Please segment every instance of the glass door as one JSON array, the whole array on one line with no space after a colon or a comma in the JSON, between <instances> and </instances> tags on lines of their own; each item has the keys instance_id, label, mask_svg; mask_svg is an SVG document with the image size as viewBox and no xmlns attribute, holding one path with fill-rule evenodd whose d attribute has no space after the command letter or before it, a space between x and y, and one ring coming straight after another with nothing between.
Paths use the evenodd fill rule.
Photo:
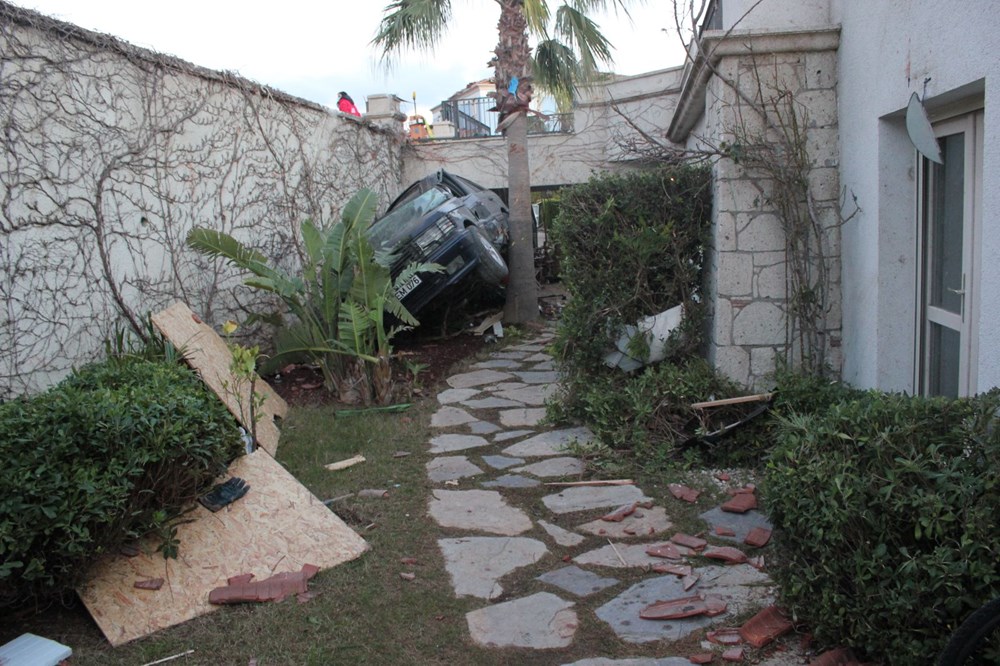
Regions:
<instances>
[{"instance_id":1,"label":"glass door","mask_svg":"<svg viewBox=\"0 0 1000 666\"><path fill-rule=\"evenodd\" d=\"M978 241L977 184L981 161L981 112L935 125L935 131L941 150L943 165L921 158L920 201L922 229L920 250L922 259L919 384L922 394L956 397L974 393L974 367L975 347L973 337L976 279L976 249Z\"/></svg>"}]
</instances>

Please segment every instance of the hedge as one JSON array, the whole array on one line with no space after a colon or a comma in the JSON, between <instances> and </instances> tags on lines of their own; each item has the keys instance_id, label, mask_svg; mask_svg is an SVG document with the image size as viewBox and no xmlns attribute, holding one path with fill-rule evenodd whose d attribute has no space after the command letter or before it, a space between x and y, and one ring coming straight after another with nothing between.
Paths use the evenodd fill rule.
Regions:
<instances>
[{"instance_id":1,"label":"hedge","mask_svg":"<svg viewBox=\"0 0 1000 666\"><path fill-rule=\"evenodd\" d=\"M222 404L190 370L176 363L125 357L86 367L43 394L0 405L0 530L0 600L11 604L28 596L60 593L76 585L94 559L153 529L163 529L243 448L236 423Z\"/></svg>"}]
</instances>

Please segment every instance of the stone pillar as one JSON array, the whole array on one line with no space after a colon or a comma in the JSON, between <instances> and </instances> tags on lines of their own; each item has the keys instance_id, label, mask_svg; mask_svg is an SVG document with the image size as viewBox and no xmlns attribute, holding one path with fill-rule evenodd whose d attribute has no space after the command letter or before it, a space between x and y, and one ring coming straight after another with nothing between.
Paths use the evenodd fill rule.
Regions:
<instances>
[{"instance_id":1,"label":"stone pillar","mask_svg":"<svg viewBox=\"0 0 1000 666\"><path fill-rule=\"evenodd\" d=\"M799 335L789 314L791 275L783 220L772 203L773 185L768 175L747 169L740 160L739 138L748 134L764 137L779 146L775 127L767 128L750 106L762 97L789 96L802 131L809 162L808 179L812 210L821 227L828 278L825 282L828 301L821 322L824 355L836 375L840 372L841 307L840 272L840 198L838 168L836 73L836 50L812 52L748 53L724 57L708 90L705 131L716 145L733 146L732 158L722 158L714 165L714 246L707 261L712 322L709 332L709 357L719 371L751 389L766 388L780 358L794 365L800 357Z\"/></svg>"},{"instance_id":2,"label":"stone pillar","mask_svg":"<svg viewBox=\"0 0 1000 666\"><path fill-rule=\"evenodd\" d=\"M401 110L402 99L395 95L389 94L376 94L367 97L365 119L390 128L401 133L405 132L403 124L407 116Z\"/></svg>"}]
</instances>

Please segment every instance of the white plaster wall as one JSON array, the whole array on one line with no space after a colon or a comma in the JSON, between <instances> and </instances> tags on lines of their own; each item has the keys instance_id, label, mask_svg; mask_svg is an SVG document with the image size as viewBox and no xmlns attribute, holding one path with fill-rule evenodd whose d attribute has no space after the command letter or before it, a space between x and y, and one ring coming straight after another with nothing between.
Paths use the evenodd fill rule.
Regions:
<instances>
[{"instance_id":1,"label":"white plaster wall","mask_svg":"<svg viewBox=\"0 0 1000 666\"><path fill-rule=\"evenodd\" d=\"M982 261L978 375L980 391L1000 383L1000 296L1000 129L994 112L1000 102L1000 8L995 1L885 0L864 3L853 0L832 0L831 18L842 25L839 59L839 96L842 185L856 197L863 211L843 228L844 336L844 379L858 386L912 390L915 298L915 162L900 115L913 91L926 96L932 109L964 86L971 97L979 82L985 82L985 116Z\"/></svg>"},{"instance_id":2,"label":"white plaster wall","mask_svg":"<svg viewBox=\"0 0 1000 666\"><path fill-rule=\"evenodd\" d=\"M584 90L574 110L574 132L570 134L534 134L529 136L529 161L532 187L549 187L584 182L594 173L627 167L633 157L626 146L639 139L640 130L665 142L664 133L675 108L682 68L678 67L626 77L621 77L606 85ZM404 153L403 183L409 183L442 168L456 172L488 188L507 188L507 154L503 136L486 138L443 140L414 143Z\"/></svg>"},{"instance_id":3,"label":"white plaster wall","mask_svg":"<svg viewBox=\"0 0 1000 666\"><path fill-rule=\"evenodd\" d=\"M722 30L734 29L771 30L792 30L802 28L813 28L830 23L830 0L723 0ZM862 7L866 4L856 0L847 0Z\"/></svg>"}]
</instances>

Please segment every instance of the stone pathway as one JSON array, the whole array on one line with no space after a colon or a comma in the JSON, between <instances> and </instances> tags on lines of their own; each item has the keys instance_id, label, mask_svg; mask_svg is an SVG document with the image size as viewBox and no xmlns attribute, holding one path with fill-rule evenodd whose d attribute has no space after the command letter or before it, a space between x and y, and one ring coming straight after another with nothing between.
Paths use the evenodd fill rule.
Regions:
<instances>
[{"instance_id":1,"label":"stone pathway","mask_svg":"<svg viewBox=\"0 0 1000 666\"><path fill-rule=\"evenodd\" d=\"M585 427L553 428L544 424L544 400L555 392L558 379L551 357L544 351L552 336L544 333L525 343L508 347L447 380L449 387L436 396L440 405L430 424L441 432L431 439L427 474L434 487L428 513L451 536L438 541L456 595L483 599L482 607L467 614L468 628L473 642L491 648L557 649L573 645L584 612L606 623L622 641L624 654L630 645L660 641L669 657L614 659L598 656L573 662L574 666L620 665L641 666L690 664L688 651L672 650L669 644L711 627L722 627L774 602L774 587L758 559L743 563L727 549L714 548L723 560L708 561L673 531L670 510L681 500L651 497L634 485L558 487L523 509L524 491L554 480L579 480L585 464L568 453L573 443L589 443L594 437ZM754 528L770 529L765 516L754 510L741 515L713 509L701 514L716 545L726 541L751 557L761 552L742 543ZM723 613L666 620L640 619L639 612L656 602L697 596L719 600L726 606ZM496 603L504 594L503 577L522 568L541 565L547 571L536 578L549 590ZM612 599L594 609L581 607L587 597L620 586ZM789 650L762 663L771 665L803 663L802 657ZM640 582L622 583L615 573L626 570L646 572ZM726 647L703 641L695 651L714 653L718 664ZM624 506L635 510L615 523L600 518ZM557 556L568 547L578 552L573 558ZM672 558L649 555L649 550Z\"/></svg>"}]
</instances>

